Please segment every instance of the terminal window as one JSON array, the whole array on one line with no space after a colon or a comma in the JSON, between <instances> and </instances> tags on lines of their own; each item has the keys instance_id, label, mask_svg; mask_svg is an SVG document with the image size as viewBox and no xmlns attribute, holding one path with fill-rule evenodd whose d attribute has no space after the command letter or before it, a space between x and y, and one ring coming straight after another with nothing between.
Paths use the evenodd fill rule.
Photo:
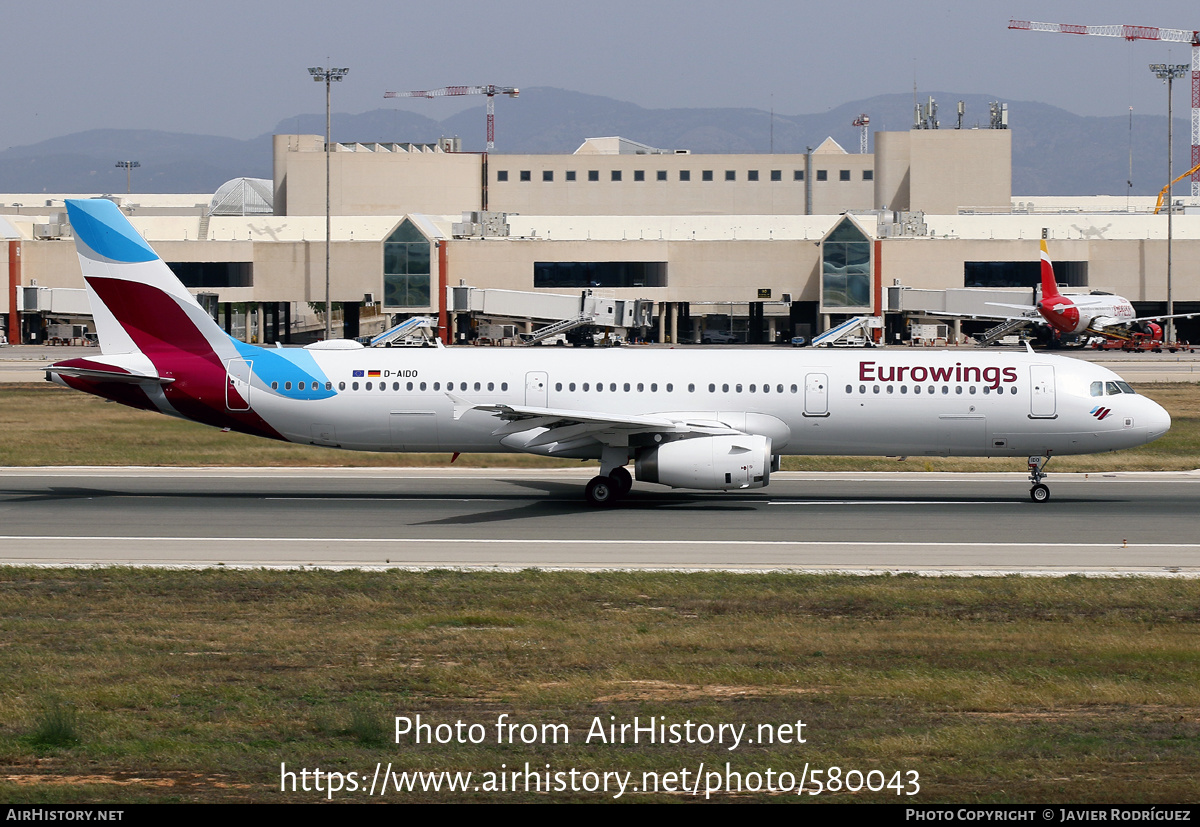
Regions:
<instances>
[{"instance_id":1,"label":"terminal window","mask_svg":"<svg viewBox=\"0 0 1200 827\"><path fill-rule=\"evenodd\" d=\"M850 219L843 219L826 237L822 243L822 308L871 308L871 275L870 262L871 246L870 241Z\"/></svg>"},{"instance_id":2,"label":"terminal window","mask_svg":"<svg viewBox=\"0 0 1200 827\"><path fill-rule=\"evenodd\" d=\"M667 181L667 170L658 170L656 173L656 181Z\"/></svg>"},{"instance_id":3,"label":"terminal window","mask_svg":"<svg viewBox=\"0 0 1200 827\"><path fill-rule=\"evenodd\" d=\"M521 170L520 173L520 181L525 182L531 181L531 171L527 170Z\"/></svg>"},{"instance_id":4,"label":"terminal window","mask_svg":"<svg viewBox=\"0 0 1200 827\"><path fill-rule=\"evenodd\" d=\"M782 170L770 170L770 181L777 182L782 180Z\"/></svg>"},{"instance_id":5,"label":"terminal window","mask_svg":"<svg viewBox=\"0 0 1200 827\"><path fill-rule=\"evenodd\" d=\"M862 170L862 181L873 181L873 170Z\"/></svg>"},{"instance_id":6,"label":"terminal window","mask_svg":"<svg viewBox=\"0 0 1200 827\"><path fill-rule=\"evenodd\" d=\"M749 170L747 173L747 181L759 181L759 174L757 170Z\"/></svg>"},{"instance_id":7,"label":"terminal window","mask_svg":"<svg viewBox=\"0 0 1200 827\"><path fill-rule=\"evenodd\" d=\"M634 170L634 181L645 181L645 170Z\"/></svg>"},{"instance_id":8,"label":"terminal window","mask_svg":"<svg viewBox=\"0 0 1200 827\"><path fill-rule=\"evenodd\" d=\"M588 180L591 182L599 182L599 170L588 170Z\"/></svg>"},{"instance_id":9,"label":"terminal window","mask_svg":"<svg viewBox=\"0 0 1200 827\"><path fill-rule=\"evenodd\" d=\"M611 170L611 181L618 182L622 180L622 170Z\"/></svg>"},{"instance_id":10,"label":"terminal window","mask_svg":"<svg viewBox=\"0 0 1200 827\"><path fill-rule=\"evenodd\" d=\"M850 181L851 179L850 170L839 170L839 181Z\"/></svg>"},{"instance_id":11,"label":"terminal window","mask_svg":"<svg viewBox=\"0 0 1200 827\"><path fill-rule=\"evenodd\" d=\"M793 179L795 181L804 181L804 170L794 170Z\"/></svg>"},{"instance_id":12,"label":"terminal window","mask_svg":"<svg viewBox=\"0 0 1200 827\"><path fill-rule=\"evenodd\" d=\"M736 172L733 170L725 170L725 181L732 181L736 180Z\"/></svg>"},{"instance_id":13,"label":"terminal window","mask_svg":"<svg viewBox=\"0 0 1200 827\"><path fill-rule=\"evenodd\" d=\"M703 170L702 173L702 181L713 181L713 170Z\"/></svg>"},{"instance_id":14,"label":"terminal window","mask_svg":"<svg viewBox=\"0 0 1200 827\"><path fill-rule=\"evenodd\" d=\"M1017 287L1032 288L1040 285L1040 261L965 261L964 266L964 287ZM1058 285L1068 287L1088 287L1088 261L1066 261L1054 260L1054 272Z\"/></svg>"},{"instance_id":15,"label":"terminal window","mask_svg":"<svg viewBox=\"0 0 1200 827\"><path fill-rule=\"evenodd\" d=\"M690 181L690 170L681 170L679 173L679 181Z\"/></svg>"},{"instance_id":16,"label":"terminal window","mask_svg":"<svg viewBox=\"0 0 1200 827\"><path fill-rule=\"evenodd\" d=\"M667 287L667 262L617 261L613 262L536 262L534 266L534 288L584 288Z\"/></svg>"},{"instance_id":17,"label":"terminal window","mask_svg":"<svg viewBox=\"0 0 1200 827\"><path fill-rule=\"evenodd\" d=\"M172 262L167 265L187 288L220 288L253 287L253 265L249 262Z\"/></svg>"},{"instance_id":18,"label":"terminal window","mask_svg":"<svg viewBox=\"0 0 1200 827\"><path fill-rule=\"evenodd\" d=\"M431 244L409 220L405 219L384 242L384 303L386 307L428 307L430 303Z\"/></svg>"},{"instance_id":19,"label":"terminal window","mask_svg":"<svg viewBox=\"0 0 1200 827\"><path fill-rule=\"evenodd\" d=\"M576 172L572 170L565 171L565 177L566 181L571 182L576 181Z\"/></svg>"},{"instance_id":20,"label":"terminal window","mask_svg":"<svg viewBox=\"0 0 1200 827\"><path fill-rule=\"evenodd\" d=\"M816 179L818 181L828 181L828 170L817 170Z\"/></svg>"},{"instance_id":21,"label":"terminal window","mask_svg":"<svg viewBox=\"0 0 1200 827\"><path fill-rule=\"evenodd\" d=\"M496 174L496 178L497 182L508 182L508 171L504 170L498 170Z\"/></svg>"},{"instance_id":22,"label":"terminal window","mask_svg":"<svg viewBox=\"0 0 1200 827\"><path fill-rule=\"evenodd\" d=\"M542 178L543 182L552 182L554 179L554 175L553 171L549 170L544 170L542 173Z\"/></svg>"}]
</instances>

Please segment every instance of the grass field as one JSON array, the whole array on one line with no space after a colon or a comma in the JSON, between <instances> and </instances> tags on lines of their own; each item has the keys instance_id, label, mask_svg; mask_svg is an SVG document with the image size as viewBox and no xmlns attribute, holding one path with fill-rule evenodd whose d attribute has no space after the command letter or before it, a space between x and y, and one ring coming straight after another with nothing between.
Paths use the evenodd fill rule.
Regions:
<instances>
[{"instance_id":1,"label":"grass field","mask_svg":"<svg viewBox=\"0 0 1200 827\"><path fill-rule=\"evenodd\" d=\"M0 568L0 795L7 804L97 801L314 801L322 794L280 792L280 766L372 774L377 761L400 770L472 771L477 782L502 767L627 773L640 786L644 772L719 771L793 773L831 767L900 780L906 793L915 770L919 795L838 791L822 800L892 802L1193 803L1200 794L1200 619L1194 580L875 577L646 573L268 572L264 571L40 570ZM585 740L594 723L632 723L635 716L668 724L745 724L754 744L610 744ZM420 716L428 724L481 724L487 734L478 745L394 743L394 716ZM489 793L390 793L392 801L613 801L613 792ZM506 712L513 724L566 724L568 744L497 744L495 721ZM757 743L760 725L791 725L806 743ZM691 800L691 796L627 792L624 801ZM744 789L734 800L797 800ZM361 790L334 795L335 801L370 801Z\"/></svg>"},{"instance_id":2,"label":"grass field","mask_svg":"<svg viewBox=\"0 0 1200 827\"><path fill-rule=\"evenodd\" d=\"M0 466L112 465L287 466L407 467L448 465L450 454L377 454L288 444L220 430L104 401L89 395L49 385L0 385ZM1139 391L1160 402L1172 415L1173 427L1166 437L1141 448L1107 454L1055 458L1054 471L1189 470L1200 468L1200 384L1165 383L1139 386ZM903 462L881 458L836 457L784 457L783 470L1023 471L1024 461L1009 459L913 458ZM580 467L579 461L543 459L522 453L461 455L456 467Z\"/></svg>"}]
</instances>

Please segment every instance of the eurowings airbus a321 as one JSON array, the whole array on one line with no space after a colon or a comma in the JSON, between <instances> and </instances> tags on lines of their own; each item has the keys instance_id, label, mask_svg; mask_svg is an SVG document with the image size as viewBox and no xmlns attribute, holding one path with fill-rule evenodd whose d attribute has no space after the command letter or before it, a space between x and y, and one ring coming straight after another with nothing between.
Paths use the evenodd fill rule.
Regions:
<instances>
[{"instance_id":1,"label":"eurowings airbus a321","mask_svg":"<svg viewBox=\"0 0 1200 827\"><path fill-rule=\"evenodd\" d=\"M380 349L338 339L300 348L265 348L236 341L219 328L113 203L105 200L69 200L67 206L101 344L100 355L55 363L47 372L50 380L127 405L263 437L353 450L408 452L516 452L599 461L600 471L586 486L587 502L609 505L628 493L634 480L707 491L766 487L781 455L1028 456L1033 501L1047 500L1044 465L1051 456L1103 452L1140 445L1162 436L1171 427L1168 413L1103 367L1062 357L1025 353L891 351L862 354L839 351L625 350L578 353L552 349Z\"/></svg>"}]
</instances>

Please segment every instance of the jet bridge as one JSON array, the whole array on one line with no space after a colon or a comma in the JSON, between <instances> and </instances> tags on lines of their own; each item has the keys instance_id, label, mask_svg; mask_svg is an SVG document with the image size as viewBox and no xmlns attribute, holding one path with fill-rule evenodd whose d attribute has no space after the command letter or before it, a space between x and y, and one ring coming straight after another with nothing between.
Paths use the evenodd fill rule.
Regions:
<instances>
[{"instance_id":1,"label":"jet bridge","mask_svg":"<svg viewBox=\"0 0 1200 827\"><path fill-rule=\"evenodd\" d=\"M526 341L531 343L586 325L601 327L635 328L653 324L653 301L646 299L620 299L595 294L591 289L575 295L527 291L477 288L461 284L448 289L447 310L456 313L469 313L476 317L543 323Z\"/></svg>"}]
</instances>

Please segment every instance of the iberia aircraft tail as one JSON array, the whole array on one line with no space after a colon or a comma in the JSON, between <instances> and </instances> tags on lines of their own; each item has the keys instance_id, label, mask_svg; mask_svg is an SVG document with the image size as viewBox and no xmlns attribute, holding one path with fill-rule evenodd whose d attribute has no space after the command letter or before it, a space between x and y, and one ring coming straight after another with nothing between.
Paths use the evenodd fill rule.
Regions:
<instances>
[{"instance_id":1,"label":"iberia aircraft tail","mask_svg":"<svg viewBox=\"0 0 1200 827\"><path fill-rule=\"evenodd\" d=\"M59 362L48 369L59 383L135 407L153 410L220 427L276 438L283 438L251 409L250 400L255 361L270 361L270 351L235 341L217 325L111 200L66 200L66 204L101 346L101 355Z\"/></svg>"},{"instance_id":2,"label":"iberia aircraft tail","mask_svg":"<svg viewBox=\"0 0 1200 827\"><path fill-rule=\"evenodd\" d=\"M1058 298L1062 295L1059 292L1045 239L1041 239L1041 276L1042 298Z\"/></svg>"}]
</instances>

